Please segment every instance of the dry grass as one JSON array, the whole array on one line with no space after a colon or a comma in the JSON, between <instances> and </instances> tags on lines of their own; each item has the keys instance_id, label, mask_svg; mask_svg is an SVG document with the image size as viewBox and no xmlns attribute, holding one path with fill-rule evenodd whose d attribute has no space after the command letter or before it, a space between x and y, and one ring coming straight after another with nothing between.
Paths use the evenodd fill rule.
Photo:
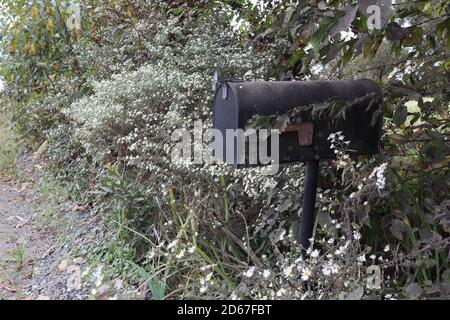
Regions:
<instances>
[{"instance_id":1,"label":"dry grass","mask_svg":"<svg viewBox=\"0 0 450 320\"><path fill-rule=\"evenodd\" d=\"M19 147L16 135L15 134L8 124L9 122L4 115L0 114L0 173L14 169L16 162L17 156L19 152Z\"/></svg>"}]
</instances>

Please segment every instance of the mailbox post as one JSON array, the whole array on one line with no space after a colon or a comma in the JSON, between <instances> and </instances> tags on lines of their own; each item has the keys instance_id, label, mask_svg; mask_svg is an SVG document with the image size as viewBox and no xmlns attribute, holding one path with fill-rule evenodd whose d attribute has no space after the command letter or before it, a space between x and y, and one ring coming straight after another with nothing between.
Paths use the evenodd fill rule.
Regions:
<instances>
[{"instance_id":1,"label":"mailbox post","mask_svg":"<svg viewBox=\"0 0 450 320\"><path fill-rule=\"evenodd\" d=\"M303 253L305 253L305 249L309 248L310 242L310 238L312 237L314 224L315 220L315 214L314 216L316 198L317 186L318 175L319 167L319 160L309 160L305 162L306 178L304 187L304 191L302 211L302 217L301 226L299 230L299 234L297 236L297 242L301 245L303 249Z\"/></svg>"},{"instance_id":2,"label":"mailbox post","mask_svg":"<svg viewBox=\"0 0 450 320\"><path fill-rule=\"evenodd\" d=\"M258 116L277 116L286 114L300 107L325 104L325 109L329 108L327 102L334 101L342 101L347 108L343 117L335 119L329 116L331 110L322 110L322 116L315 116L313 111L307 108L279 134L279 164L304 162L306 170L301 225L297 241L303 246L303 255L309 247L315 220L314 212L315 208L319 160L336 158L336 154L331 150L328 138L330 134L340 131L350 142L349 148L354 156L378 153L381 135L382 116L381 93L376 84L369 80L313 81L242 81L232 78L215 78L216 88L213 110L213 127L221 131L224 138L223 143L215 145L215 152L221 156L223 161L238 168L253 165L262 165L262 163L250 164L245 157L250 157L250 151L239 155L238 142L235 137L227 137L226 130L246 129L248 122ZM234 150L233 156L228 157L226 153Z\"/></svg>"}]
</instances>

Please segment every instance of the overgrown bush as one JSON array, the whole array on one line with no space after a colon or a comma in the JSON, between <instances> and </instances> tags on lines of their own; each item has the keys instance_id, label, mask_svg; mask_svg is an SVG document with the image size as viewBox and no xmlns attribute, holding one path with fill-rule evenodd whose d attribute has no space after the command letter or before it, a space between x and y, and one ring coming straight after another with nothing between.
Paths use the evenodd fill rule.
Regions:
<instances>
[{"instance_id":1,"label":"overgrown bush","mask_svg":"<svg viewBox=\"0 0 450 320\"><path fill-rule=\"evenodd\" d=\"M427 6L421 2L398 6L383 31L366 30L364 14L356 13L352 20L341 12L348 1L327 2L320 8L307 2L275 4L258 11L243 2L211 1L194 4L177 1L124 1L102 2L83 0L82 30L67 31L53 4L31 3L21 6L8 2L18 21L8 32L2 43L10 52L1 69L9 83L10 92L8 104L20 133L39 145L45 142L48 166L66 182L74 197L86 203L101 222L97 239L88 256L96 264L108 266L93 273L103 281L102 271L112 278L125 277L136 290L143 286L152 298L179 298L330 299L449 297L448 251L449 247L449 162L448 55L448 13L443 0ZM332 76L368 74L376 75L384 92L385 115L381 154L372 158L352 158L345 139L339 132L329 136L338 160L322 162L317 201L317 222L313 244L306 257L300 259L300 249L294 241L299 222L304 167L300 164L282 168L276 176L263 176L258 168L236 170L220 165L195 165L171 162L171 132L181 128L191 129L195 120L202 120L205 128L211 127L212 77L214 71L254 80L320 78L323 68ZM381 287L368 287L369 266L380 267ZM330 34L333 24L352 29L354 35ZM405 20L416 23L406 29L397 24ZM367 59L378 65L364 66ZM67 7L60 6L63 16Z\"/></svg>"}]
</instances>

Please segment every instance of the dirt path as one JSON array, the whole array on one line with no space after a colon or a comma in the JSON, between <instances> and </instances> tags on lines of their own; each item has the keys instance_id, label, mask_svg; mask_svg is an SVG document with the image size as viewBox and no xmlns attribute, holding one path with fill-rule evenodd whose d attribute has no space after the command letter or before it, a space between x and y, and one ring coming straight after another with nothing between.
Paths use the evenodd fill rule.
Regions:
<instances>
[{"instance_id":1,"label":"dirt path","mask_svg":"<svg viewBox=\"0 0 450 320\"><path fill-rule=\"evenodd\" d=\"M75 215L70 208L74 206L68 200L60 203L50 211L48 201L35 193L40 182L35 178L33 173L36 169L36 165L29 157L21 159L18 168L21 177L19 182L7 176L0 176L0 299L87 299L87 289L83 288L81 277L81 259L73 259L69 257L68 249L62 233L63 228L45 225L45 213L51 212L56 215Z\"/></svg>"}]
</instances>

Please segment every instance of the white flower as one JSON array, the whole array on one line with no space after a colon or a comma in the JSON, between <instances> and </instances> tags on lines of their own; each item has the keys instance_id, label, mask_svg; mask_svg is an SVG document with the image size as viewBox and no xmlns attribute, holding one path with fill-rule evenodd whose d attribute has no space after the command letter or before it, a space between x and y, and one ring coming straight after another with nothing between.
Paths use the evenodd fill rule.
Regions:
<instances>
[{"instance_id":1,"label":"white flower","mask_svg":"<svg viewBox=\"0 0 450 320\"><path fill-rule=\"evenodd\" d=\"M366 258L365 255L362 255L358 257L357 260L359 262L366 262Z\"/></svg>"},{"instance_id":2,"label":"white flower","mask_svg":"<svg viewBox=\"0 0 450 320\"><path fill-rule=\"evenodd\" d=\"M266 269L263 271L263 275L264 279L268 279L268 277L269 277L271 273L270 270Z\"/></svg>"},{"instance_id":3,"label":"white flower","mask_svg":"<svg viewBox=\"0 0 450 320\"><path fill-rule=\"evenodd\" d=\"M358 231L354 231L353 236L354 239L358 241L359 240L361 239L361 235Z\"/></svg>"},{"instance_id":4,"label":"white flower","mask_svg":"<svg viewBox=\"0 0 450 320\"><path fill-rule=\"evenodd\" d=\"M339 268L337 265L330 261L329 261L325 263L322 269L322 273L326 276L330 276L332 274L336 274L339 272Z\"/></svg>"},{"instance_id":5,"label":"white flower","mask_svg":"<svg viewBox=\"0 0 450 320\"><path fill-rule=\"evenodd\" d=\"M278 290L276 294L279 298L280 297L285 294L286 290L285 288L282 288Z\"/></svg>"},{"instance_id":6,"label":"white flower","mask_svg":"<svg viewBox=\"0 0 450 320\"><path fill-rule=\"evenodd\" d=\"M215 272L211 272L206 276L205 280L207 281L210 281L214 273Z\"/></svg>"},{"instance_id":7,"label":"white flower","mask_svg":"<svg viewBox=\"0 0 450 320\"><path fill-rule=\"evenodd\" d=\"M387 244L383 250L385 252L389 252L390 250L390 246L388 243L388 246Z\"/></svg>"},{"instance_id":8,"label":"white flower","mask_svg":"<svg viewBox=\"0 0 450 320\"><path fill-rule=\"evenodd\" d=\"M339 247L335 252L334 254L339 256L340 255L344 254L346 250L346 247L344 246L339 246Z\"/></svg>"},{"instance_id":9,"label":"white flower","mask_svg":"<svg viewBox=\"0 0 450 320\"><path fill-rule=\"evenodd\" d=\"M310 269L308 268L304 268L302 269L301 280L304 281L308 281L312 273Z\"/></svg>"},{"instance_id":10,"label":"white flower","mask_svg":"<svg viewBox=\"0 0 450 320\"><path fill-rule=\"evenodd\" d=\"M180 250L180 251L176 256L177 259L181 259L185 254L185 249L184 249Z\"/></svg>"},{"instance_id":11,"label":"white flower","mask_svg":"<svg viewBox=\"0 0 450 320\"><path fill-rule=\"evenodd\" d=\"M371 260L375 260L376 259L376 255L372 254L370 257Z\"/></svg>"},{"instance_id":12,"label":"white flower","mask_svg":"<svg viewBox=\"0 0 450 320\"><path fill-rule=\"evenodd\" d=\"M386 181L385 172L387 167L387 163L383 163L377 167L376 166L370 175L369 178L372 179L376 178L376 179L375 183L379 191L384 190Z\"/></svg>"},{"instance_id":13,"label":"white flower","mask_svg":"<svg viewBox=\"0 0 450 320\"><path fill-rule=\"evenodd\" d=\"M330 276L331 274L331 270L330 268L325 266L325 267L322 268L322 273L326 276Z\"/></svg>"},{"instance_id":14,"label":"white flower","mask_svg":"<svg viewBox=\"0 0 450 320\"><path fill-rule=\"evenodd\" d=\"M196 248L196 246L194 245L188 249L188 252L191 254L195 252Z\"/></svg>"},{"instance_id":15,"label":"white flower","mask_svg":"<svg viewBox=\"0 0 450 320\"><path fill-rule=\"evenodd\" d=\"M339 271L339 266L335 264L331 264L331 270L333 274L337 274Z\"/></svg>"},{"instance_id":16,"label":"white flower","mask_svg":"<svg viewBox=\"0 0 450 320\"><path fill-rule=\"evenodd\" d=\"M168 250L172 249L175 245L176 247L176 245L178 241L177 239L176 239L172 241L167 247Z\"/></svg>"},{"instance_id":17,"label":"white flower","mask_svg":"<svg viewBox=\"0 0 450 320\"><path fill-rule=\"evenodd\" d=\"M233 300L237 300L237 294L233 291L231 295L230 294L230 299Z\"/></svg>"},{"instance_id":18,"label":"white flower","mask_svg":"<svg viewBox=\"0 0 450 320\"><path fill-rule=\"evenodd\" d=\"M208 288L208 286L206 285L204 285L200 287L200 293L202 294L206 292Z\"/></svg>"},{"instance_id":19,"label":"white flower","mask_svg":"<svg viewBox=\"0 0 450 320\"><path fill-rule=\"evenodd\" d=\"M292 274L294 267L295 266L291 265L289 266L284 268L283 273L285 277L289 277L293 275Z\"/></svg>"},{"instance_id":20,"label":"white flower","mask_svg":"<svg viewBox=\"0 0 450 320\"><path fill-rule=\"evenodd\" d=\"M320 252L318 252L320 251L316 249L312 251L310 255L312 258L315 258L319 257Z\"/></svg>"},{"instance_id":21,"label":"white flower","mask_svg":"<svg viewBox=\"0 0 450 320\"><path fill-rule=\"evenodd\" d=\"M250 267L248 270L243 273L244 276L248 278L251 278L253 276L255 269L255 267Z\"/></svg>"}]
</instances>

